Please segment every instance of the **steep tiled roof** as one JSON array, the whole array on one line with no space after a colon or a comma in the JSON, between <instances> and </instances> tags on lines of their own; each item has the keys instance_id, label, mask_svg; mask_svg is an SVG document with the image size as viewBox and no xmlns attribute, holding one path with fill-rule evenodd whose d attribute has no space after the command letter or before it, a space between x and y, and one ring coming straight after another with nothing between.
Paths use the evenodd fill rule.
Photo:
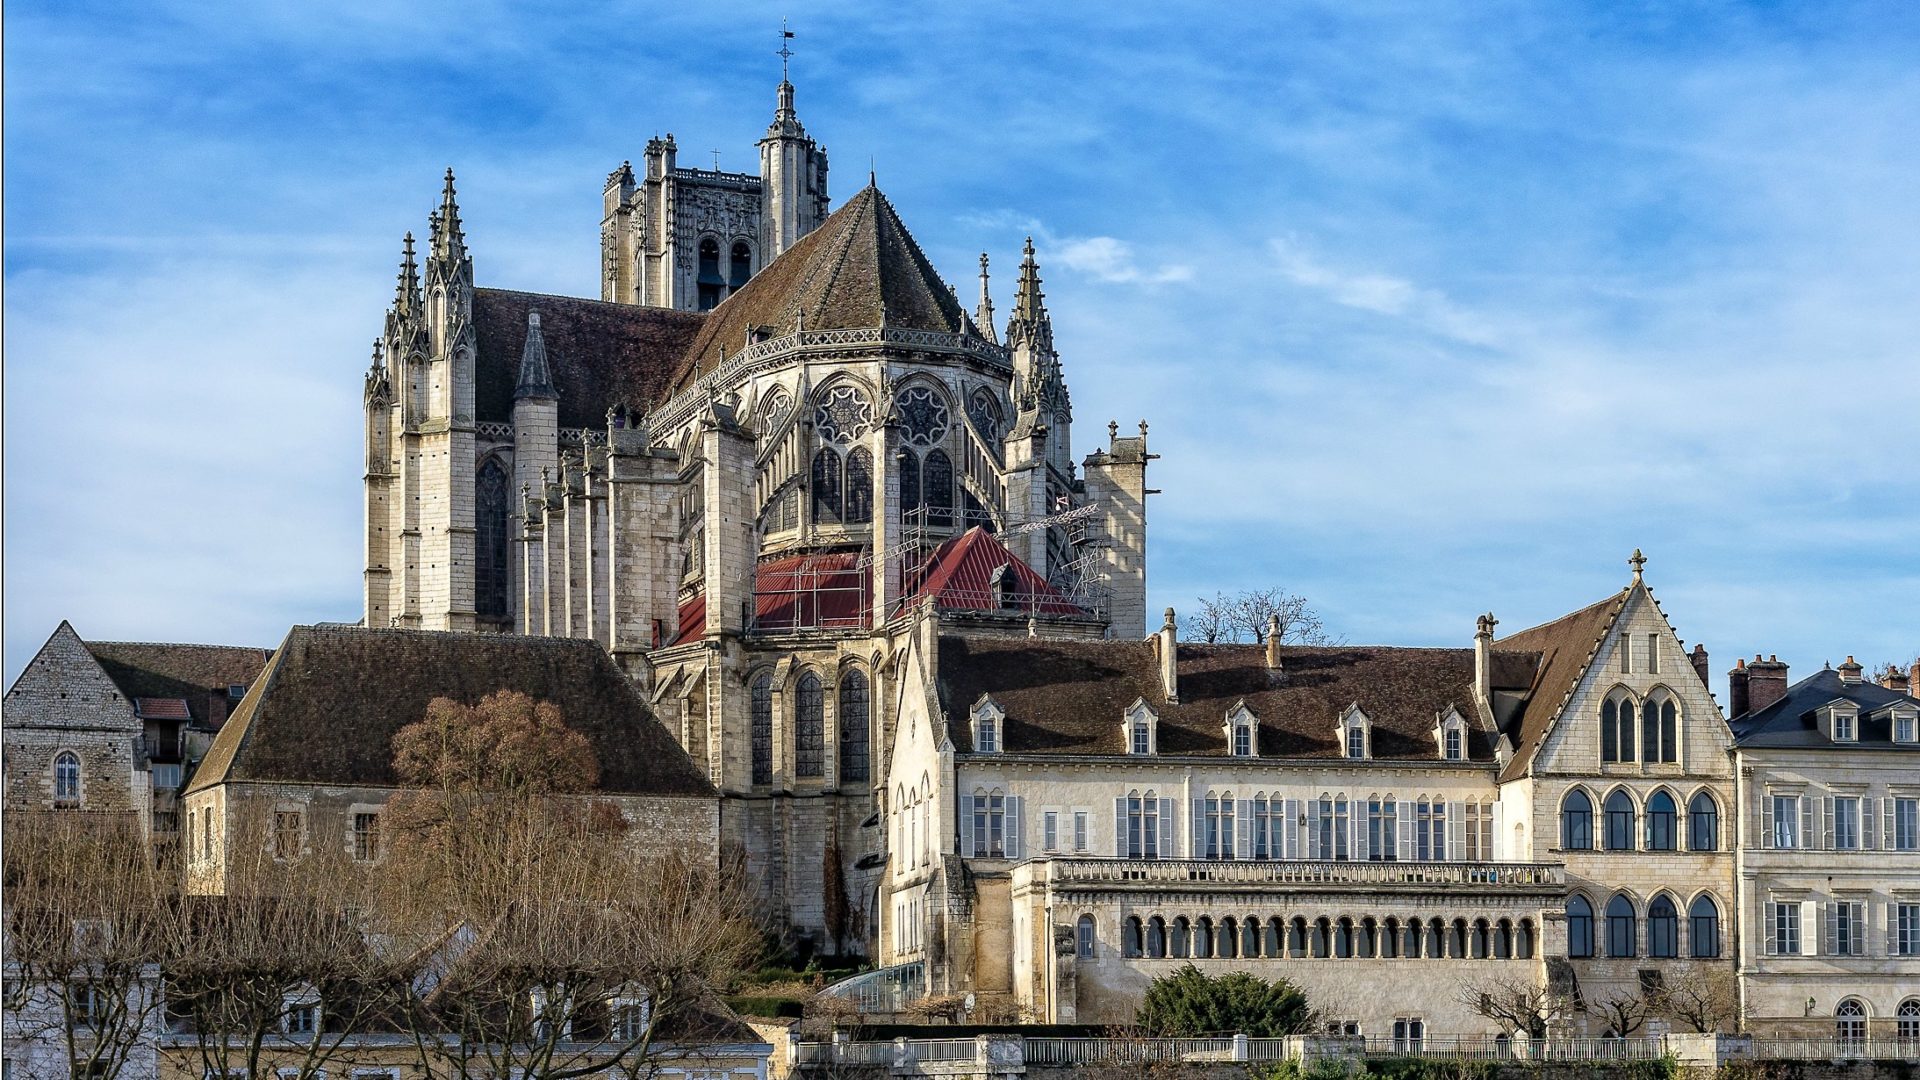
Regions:
<instances>
[{"instance_id":1,"label":"steep tiled roof","mask_svg":"<svg viewBox=\"0 0 1920 1080\"><path fill-rule=\"evenodd\" d=\"M1022 614L1087 615L1010 551L995 536L979 526L946 541L930 557L922 581L913 593L914 598L933 596L939 608L954 610L999 610L992 586L992 576L1001 566L1009 567L1010 580L1002 580L1008 610Z\"/></svg>"},{"instance_id":2,"label":"steep tiled roof","mask_svg":"<svg viewBox=\"0 0 1920 1080\"><path fill-rule=\"evenodd\" d=\"M1893 743L1888 706L1903 703L1920 706L1920 701L1906 694L1866 681L1845 684L1835 670L1825 669L1793 685L1782 698L1755 712L1751 712L1730 721L1737 746L1746 748L1879 749L1920 753L1920 743ZM1818 729L1817 709L1837 699L1844 699L1858 706L1858 741L1836 744Z\"/></svg>"},{"instance_id":3,"label":"steep tiled roof","mask_svg":"<svg viewBox=\"0 0 1920 1080\"><path fill-rule=\"evenodd\" d=\"M87 641L88 650L128 698L183 699L194 722L203 726L219 725L232 711L227 689L233 685L247 686L253 683L267 663L271 651L259 648L169 643Z\"/></svg>"},{"instance_id":4,"label":"steep tiled roof","mask_svg":"<svg viewBox=\"0 0 1920 1080\"><path fill-rule=\"evenodd\" d=\"M187 720L191 718L187 700L178 698L136 698L134 702L136 714L145 719L178 720Z\"/></svg>"},{"instance_id":5,"label":"steep tiled roof","mask_svg":"<svg viewBox=\"0 0 1920 1080\"><path fill-rule=\"evenodd\" d=\"M961 310L884 195L871 185L853 197L811 233L783 253L712 311L693 342L675 383L682 384L714 365L719 349L730 355L745 346L750 332L763 327L778 335L792 331L797 324L807 330L883 327L958 332L961 326Z\"/></svg>"},{"instance_id":6,"label":"steep tiled roof","mask_svg":"<svg viewBox=\"0 0 1920 1080\"><path fill-rule=\"evenodd\" d=\"M1539 653L1540 660L1532 691L1521 712L1514 737L1517 750L1500 777L1503 781L1524 775L1567 698L1587 670L1595 649L1606 635L1631 591L1630 587L1613 596L1552 621L1516 633L1495 642L1498 651Z\"/></svg>"},{"instance_id":7,"label":"steep tiled roof","mask_svg":"<svg viewBox=\"0 0 1920 1080\"><path fill-rule=\"evenodd\" d=\"M195 790L232 779L375 786L393 785L389 745L398 729L424 716L430 699L441 696L470 703L498 690L517 690L558 705L565 722L589 738L602 770L601 789L612 793L710 796L714 790L600 646L591 640L538 638L491 634L296 626L289 632L262 678L251 689L211 747L190 787Z\"/></svg>"},{"instance_id":8,"label":"steep tiled roof","mask_svg":"<svg viewBox=\"0 0 1920 1080\"><path fill-rule=\"evenodd\" d=\"M552 295L476 287L472 302L477 345L475 407L477 420L510 422L513 396L527 334L529 312L538 312L551 380L559 393L559 422L562 427L605 427L607 410L617 404L643 410L661 402L690 341L705 319L702 314Z\"/></svg>"},{"instance_id":9,"label":"steep tiled roof","mask_svg":"<svg viewBox=\"0 0 1920 1080\"><path fill-rule=\"evenodd\" d=\"M1009 753L1122 754L1122 713L1137 699L1144 699L1158 714L1158 750L1163 755L1225 756L1229 749L1223 728L1227 714L1242 699L1260 722L1258 749L1261 757L1341 757L1335 724L1348 705L1357 704L1372 722L1374 758L1434 760L1438 754L1432 731L1442 711L1453 705L1469 723L1468 756L1481 762L1493 759L1491 735L1478 727L1473 701L1473 650L1373 647L1284 647L1280 652L1284 679L1267 670L1263 645L1178 645L1179 704L1163 701L1154 642L1042 640L1019 637L948 636L941 638L938 664L941 693L957 749L970 749L966 711L985 693L1007 712L1002 743Z\"/></svg>"}]
</instances>

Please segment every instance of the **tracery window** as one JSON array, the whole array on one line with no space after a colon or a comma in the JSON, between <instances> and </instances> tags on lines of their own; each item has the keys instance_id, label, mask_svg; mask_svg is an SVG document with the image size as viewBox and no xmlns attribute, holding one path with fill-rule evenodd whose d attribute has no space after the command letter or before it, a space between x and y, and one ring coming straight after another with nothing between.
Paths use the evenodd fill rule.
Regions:
<instances>
[{"instance_id":1,"label":"tracery window","mask_svg":"<svg viewBox=\"0 0 1920 1080\"><path fill-rule=\"evenodd\" d=\"M813 516L816 523L840 523L843 508L842 463L840 455L831 448L823 448L816 452L813 463L811 480Z\"/></svg>"},{"instance_id":2,"label":"tracery window","mask_svg":"<svg viewBox=\"0 0 1920 1080\"><path fill-rule=\"evenodd\" d=\"M846 444L872 431L872 406L864 391L855 385L840 383L826 390L819 398L815 413L815 429L818 436L827 443Z\"/></svg>"},{"instance_id":3,"label":"tracery window","mask_svg":"<svg viewBox=\"0 0 1920 1080\"><path fill-rule=\"evenodd\" d=\"M732 246L730 256L729 290L736 290L745 285L752 274L752 253L748 245L742 240Z\"/></svg>"},{"instance_id":4,"label":"tracery window","mask_svg":"<svg viewBox=\"0 0 1920 1080\"><path fill-rule=\"evenodd\" d=\"M785 387L777 385L768 390L762 399L758 414L758 426L763 437L770 436L792 407L792 397Z\"/></svg>"},{"instance_id":5,"label":"tracery window","mask_svg":"<svg viewBox=\"0 0 1920 1080\"><path fill-rule=\"evenodd\" d=\"M1648 700L1642 704L1642 753L1646 762L1673 763L1677 761L1677 708L1672 698L1663 696L1658 700Z\"/></svg>"},{"instance_id":6,"label":"tracery window","mask_svg":"<svg viewBox=\"0 0 1920 1080\"><path fill-rule=\"evenodd\" d=\"M753 784L767 784L772 780L772 674L764 672L756 678L751 687L750 702L751 780Z\"/></svg>"},{"instance_id":7,"label":"tracery window","mask_svg":"<svg viewBox=\"0 0 1920 1080\"><path fill-rule=\"evenodd\" d=\"M993 392L984 386L973 391L968 403L968 414L978 432L990 445L999 440L1002 434L1002 412Z\"/></svg>"},{"instance_id":8,"label":"tracery window","mask_svg":"<svg viewBox=\"0 0 1920 1080\"><path fill-rule=\"evenodd\" d=\"M505 470L497 457L489 457L479 470L475 483L475 611L481 615L503 617L508 614L508 561L509 481Z\"/></svg>"},{"instance_id":9,"label":"tracery window","mask_svg":"<svg viewBox=\"0 0 1920 1080\"><path fill-rule=\"evenodd\" d=\"M840 679L837 717L839 729L840 780L852 782L863 782L870 779L869 743L869 683L863 672L849 667Z\"/></svg>"},{"instance_id":10,"label":"tracery window","mask_svg":"<svg viewBox=\"0 0 1920 1080\"><path fill-rule=\"evenodd\" d=\"M844 522L848 524L869 524L872 519L874 473L872 453L863 445L853 449L848 455L844 472L845 477L844 506Z\"/></svg>"},{"instance_id":11,"label":"tracery window","mask_svg":"<svg viewBox=\"0 0 1920 1080\"><path fill-rule=\"evenodd\" d=\"M796 775L802 778L817 778L823 776L824 722L824 698L822 684L817 675L808 672L797 682L795 723Z\"/></svg>"},{"instance_id":12,"label":"tracery window","mask_svg":"<svg viewBox=\"0 0 1920 1080\"><path fill-rule=\"evenodd\" d=\"M78 756L70 751L63 751L56 755L53 764L54 786L54 802L57 807L75 807L80 805L80 762Z\"/></svg>"},{"instance_id":13,"label":"tracery window","mask_svg":"<svg viewBox=\"0 0 1920 1080\"><path fill-rule=\"evenodd\" d=\"M896 396L896 411L901 424L902 440L908 445L921 448L930 448L937 445L945 438L950 426L949 410L944 398L934 390L926 386L916 385L903 390Z\"/></svg>"},{"instance_id":14,"label":"tracery window","mask_svg":"<svg viewBox=\"0 0 1920 1080\"><path fill-rule=\"evenodd\" d=\"M1602 761L1607 762L1631 762L1635 760L1634 743L1634 710L1632 701L1622 697L1610 697L1602 704L1601 719Z\"/></svg>"}]
</instances>

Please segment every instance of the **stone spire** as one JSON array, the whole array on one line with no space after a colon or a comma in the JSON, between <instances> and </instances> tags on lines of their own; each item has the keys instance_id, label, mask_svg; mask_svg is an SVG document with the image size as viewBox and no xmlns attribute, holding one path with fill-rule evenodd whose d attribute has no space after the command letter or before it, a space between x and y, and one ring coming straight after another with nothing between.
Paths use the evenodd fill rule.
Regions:
<instances>
[{"instance_id":1,"label":"stone spire","mask_svg":"<svg viewBox=\"0 0 1920 1080\"><path fill-rule=\"evenodd\" d=\"M1011 346L1030 342L1039 352L1048 353L1052 351L1050 318L1045 308L1032 238L1027 237L1016 289L1014 307L1007 334L1007 344Z\"/></svg>"},{"instance_id":2,"label":"stone spire","mask_svg":"<svg viewBox=\"0 0 1920 1080\"><path fill-rule=\"evenodd\" d=\"M538 312L530 311L528 317L528 327L519 367L514 397L516 401L528 398L557 399L559 395L553 385Z\"/></svg>"},{"instance_id":3,"label":"stone spire","mask_svg":"<svg viewBox=\"0 0 1920 1080\"><path fill-rule=\"evenodd\" d=\"M989 256L983 252L979 260L980 268L979 279L980 283L979 300L974 320L980 332L990 341L997 343L998 339L993 306L990 295L989 280Z\"/></svg>"},{"instance_id":4,"label":"stone spire","mask_svg":"<svg viewBox=\"0 0 1920 1080\"><path fill-rule=\"evenodd\" d=\"M431 241L431 250L434 257L457 262L467 256L456 198L454 172L450 166L445 173L441 204L432 216L433 230Z\"/></svg>"},{"instance_id":5,"label":"stone spire","mask_svg":"<svg viewBox=\"0 0 1920 1080\"><path fill-rule=\"evenodd\" d=\"M403 257L399 269L394 309L403 316L411 316L419 310L421 302L421 285L412 232L405 233L403 244Z\"/></svg>"}]
</instances>

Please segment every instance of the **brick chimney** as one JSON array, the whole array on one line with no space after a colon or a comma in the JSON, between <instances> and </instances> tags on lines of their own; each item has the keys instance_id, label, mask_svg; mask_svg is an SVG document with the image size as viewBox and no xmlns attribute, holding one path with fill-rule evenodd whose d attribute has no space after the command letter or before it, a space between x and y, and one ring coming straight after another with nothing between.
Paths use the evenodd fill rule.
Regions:
<instances>
[{"instance_id":1,"label":"brick chimney","mask_svg":"<svg viewBox=\"0 0 1920 1080\"><path fill-rule=\"evenodd\" d=\"M1692 666L1703 685L1710 686L1710 670L1708 653L1703 644L1697 643L1689 655Z\"/></svg>"},{"instance_id":2,"label":"brick chimney","mask_svg":"<svg viewBox=\"0 0 1920 1080\"><path fill-rule=\"evenodd\" d=\"M1787 692L1789 665L1779 661L1776 654L1771 654L1763 661L1757 653L1754 661L1748 665L1749 706L1751 712L1758 712L1784 697Z\"/></svg>"},{"instance_id":3,"label":"brick chimney","mask_svg":"<svg viewBox=\"0 0 1920 1080\"><path fill-rule=\"evenodd\" d=\"M1736 659L1736 666L1728 674L1729 695L1728 715L1730 719L1745 715L1749 708L1749 672L1744 658Z\"/></svg>"},{"instance_id":4,"label":"brick chimney","mask_svg":"<svg viewBox=\"0 0 1920 1080\"><path fill-rule=\"evenodd\" d=\"M1854 656L1849 655L1846 660L1837 670L1842 683L1846 685L1859 685L1863 680L1863 666L1856 661Z\"/></svg>"},{"instance_id":5,"label":"brick chimney","mask_svg":"<svg viewBox=\"0 0 1920 1080\"><path fill-rule=\"evenodd\" d=\"M1908 674L1891 667L1883 674L1879 685L1886 689L1892 690L1903 694L1908 693L1911 685Z\"/></svg>"}]
</instances>

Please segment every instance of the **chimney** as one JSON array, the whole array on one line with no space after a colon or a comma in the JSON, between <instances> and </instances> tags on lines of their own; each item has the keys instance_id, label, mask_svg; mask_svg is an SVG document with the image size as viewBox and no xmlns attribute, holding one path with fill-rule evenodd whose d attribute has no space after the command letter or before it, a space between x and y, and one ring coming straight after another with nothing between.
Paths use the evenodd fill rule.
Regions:
<instances>
[{"instance_id":1,"label":"chimney","mask_svg":"<svg viewBox=\"0 0 1920 1080\"><path fill-rule=\"evenodd\" d=\"M1474 642L1475 670L1474 690L1477 702L1491 712L1491 652L1497 620L1490 611L1477 618Z\"/></svg>"},{"instance_id":2,"label":"chimney","mask_svg":"<svg viewBox=\"0 0 1920 1080\"><path fill-rule=\"evenodd\" d=\"M1703 644L1697 643L1689 656L1690 660L1697 675L1704 685L1710 686L1710 670L1708 653Z\"/></svg>"},{"instance_id":3,"label":"chimney","mask_svg":"<svg viewBox=\"0 0 1920 1080\"><path fill-rule=\"evenodd\" d=\"M1904 694L1909 692L1910 683L1908 674L1900 671L1896 668L1890 667L1882 676L1879 685L1886 689L1892 690Z\"/></svg>"},{"instance_id":4,"label":"chimney","mask_svg":"<svg viewBox=\"0 0 1920 1080\"><path fill-rule=\"evenodd\" d=\"M1728 673L1729 696L1728 715L1730 719L1745 715L1749 710L1749 672L1744 658L1736 659L1736 667Z\"/></svg>"},{"instance_id":5,"label":"chimney","mask_svg":"<svg viewBox=\"0 0 1920 1080\"><path fill-rule=\"evenodd\" d=\"M1164 613L1164 623L1157 636L1161 679L1165 701L1170 704L1178 702L1176 615L1174 607L1167 607Z\"/></svg>"},{"instance_id":6,"label":"chimney","mask_svg":"<svg viewBox=\"0 0 1920 1080\"><path fill-rule=\"evenodd\" d=\"M1850 655L1837 670L1842 683L1846 685L1859 685L1863 680L1863 666L1857 663L1854 656Z\"/></svg>"},{"instance_id":7,"label":"chimney","mask_svg":"<svg viewBox=\"0 0 1920 1080\"><path fill-rule=\"evenodd\" d=\"M1757 655L1748 668L1748 682L1750 701L1750 711L1758 712L1784 697L1788 686L1788 664L1779 661L1776 654L1771 654L1764 661Z\"/></svg>"}]
</instances>

